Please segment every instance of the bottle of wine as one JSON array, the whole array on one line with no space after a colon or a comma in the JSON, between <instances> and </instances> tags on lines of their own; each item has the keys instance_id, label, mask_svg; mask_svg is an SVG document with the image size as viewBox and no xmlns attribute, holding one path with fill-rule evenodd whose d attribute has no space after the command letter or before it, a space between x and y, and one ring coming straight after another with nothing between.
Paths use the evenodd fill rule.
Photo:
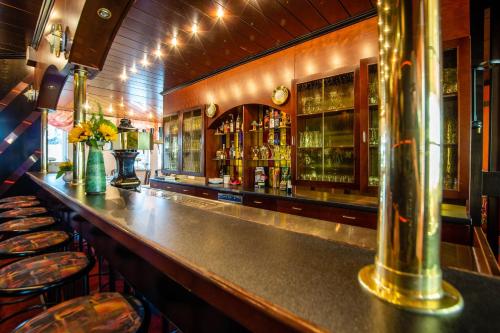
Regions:
<instances>
[{"instance_id":1,"label":"bottle of wine","mask_svg":"<svg viewBox=\"0 0 500 333\"><path fill-rule=\"evenodd\" d=\"M292 194L292 188L291 173L289 173L287 179L287 184L286 186L287 194Z\"/></svg>"},{"instance_id":2,"label":"bottle of wine","mask_svg":"<svg viewBox=\"0 0 500 333\"><path fill-rule=\"evenodd\" d=\"M266 112L264 118L264 127L265 129L269 128L269 120L270 122L269 115L269 110L266 110Z\"/></svg>"},{"instance_id":3,"label":"bottle of wine","mask_svg":"<svg viewBox=\"0 0 500 333\"><path fill-rule=\"evenodd\" d=\"M232 133L234 133L234 117L231 113L230 118L230 123L229 128L230 128L229 132Z\"/></svg>"},{"instance_id":4,"label":"bottle of wine","mask_svg":"<svg viewBox=\"0 0 500 333\"><path fill-rule=\"evenodd\" d=\"M240 117L239 112L236 119L236 132L239 132L240 130Z\"/></svg>"},{"instance_id":5,"label":"bottle of wine","mask_svg":"<svg viewBox=\"0 0 500 333\"><path fill-rule=\"evenodd\" d=\"M270 114L269 124L269 128L272 129L275 127L275 119L273 109L271 109Z\"/></svg>"}]
</instances>

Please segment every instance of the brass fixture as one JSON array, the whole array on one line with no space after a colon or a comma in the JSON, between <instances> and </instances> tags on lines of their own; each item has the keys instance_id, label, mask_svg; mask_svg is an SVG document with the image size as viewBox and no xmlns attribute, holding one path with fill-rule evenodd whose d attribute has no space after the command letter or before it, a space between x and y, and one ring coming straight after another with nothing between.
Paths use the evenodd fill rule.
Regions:
<instances>
[{"instance_id":1,"label":"brass fixture","mask_svg":"<svg viewBox=\"0 0 500 333\"><path fill-rule=\"evenodd\" d=\"M48 108L44 108L40 110L41 112L41 172L43 173L47 173L48 171Z\"/></svg>"},{"instance_id":2,"label":"brass fixture","mask_svg":"<svg viewBox=\"0 0 500 333\"><path fill-rule=\"evenodd\" d=\"M73 124L76 125L85 121L85 112L87 104L86 97L86 93L88 72L84 67L76 66L74 70L74 117ZM84 143L80 142L73 145L73 177L72 184L81 184L84 182L85 172L85 151Z\"/></svg>"},{"instance_id":3,"label":"brass fixture","mask_svg":"<svg viewBox=\"0 0 500 333\"><path fill-rule=\"evenodd\" d=\"M69 56L69 52L67 52L67 34L68 28L65 32L61 24L52 24L50 31L46 36L47 41L48 41L51 53L58 57L60 56L61 52L65 52L65 57Z\"/></svg>"},{"instance_id":4,"label":"brass fixture","mask_svg":"<svg viewBox=\"0 0 500 333\"><path fill-rule=\"evenodd\" d=\"M112 14L110 10L106 8L102 7L104 8L99 8L97 11L98 16L103 19L105 20L109 20L112 16Z\"/></svg>"},{"instance_id":5,"label":"brass fixture","mask_svg":"<svg viewBox=\"0 0 500 333\"><path fill-rule=\"evenodd\" d=\"M434 314L447 314L462 310L464 300L455 288L442 280L440 261L441 217L440 212L442 197L442 129L443 108L441 70L440 0L382 0L378 2L379 22L379 128L380 182L379 193L378 240L375 264L363 268L359 273L359 281L365 289L383 300L410 311Z\"/></svg>"}]
</instances>

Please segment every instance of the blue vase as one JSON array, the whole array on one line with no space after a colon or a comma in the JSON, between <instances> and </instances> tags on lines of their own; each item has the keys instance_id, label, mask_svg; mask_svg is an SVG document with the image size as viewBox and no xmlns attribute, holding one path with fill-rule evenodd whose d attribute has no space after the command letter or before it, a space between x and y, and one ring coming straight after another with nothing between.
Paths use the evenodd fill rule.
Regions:
<instances>
[{"instance_id":1,"label":"blue vase","mask_svg":"<svg viewBox=\"0 0 500 333\"><path fill-rule=\"evenodd\" d=\"M87 194L101 194L106 192L106 179L102 145L94 146L90 145L90 148L87 161L86 173L85 184L85 190Z\"/></svg>"}]
</instances>

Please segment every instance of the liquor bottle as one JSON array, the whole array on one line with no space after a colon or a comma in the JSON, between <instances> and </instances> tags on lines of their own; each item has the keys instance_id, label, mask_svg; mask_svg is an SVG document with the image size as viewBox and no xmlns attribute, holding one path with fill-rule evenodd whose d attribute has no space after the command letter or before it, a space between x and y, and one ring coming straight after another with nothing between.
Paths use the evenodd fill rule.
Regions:
<instances>
[{"instance_id":1,"label":"liquor bottle","mask_svg":"<svg viewBox=\"0 0 500 333\"><path fill-rule=\"evenodd\" d=\"M275 119L273 110L272 108L270 112L269 127L270 129L274 129L275 125Z\"/></svg>"},{"instance_id":2,"label":"liquor bottle","mask_svg":"<svg viewBox=\"0 0 500 333\"><path fill-rule=\"evenodd\" d=\"M228 154L228 150L227 152L226 147L224 143L223 145L223 149L222 147L224 158L227 159L229 158Z\"/></svg>"},{"instance_id":3,"label":"liquor bottle","mask_svg":"<svg viewBox=\"0 0 500 333\"><path fill-rule=\"evenodd\" d=\"M263 127L263 122L262 118L259 118L258 127L258 128L260 131Z\"/></svg>"},{"instance_id":4,"label":"liquor bottle","mask_svg":"<svg viewBox=\"0 0 500 333\"><path fill-rule=\"evenodd\" d=\"M289 174L287 178L287 184L286 186L287 194L292 194L292 187L291 174Z\"/></svg>"},{"instance_id":5,"label":"liquor bottle","mask_svg":"<svg viewBox=\"0 0 500 333\"><path fill-rule=\"evenodd\" d=\"M279 128L280 124L279 119L279 112L276 108L274 111L274 120L275 118L274 124L275 128Z\"/></svg>"},{"instance_id":6,"label":"liquor bottle","mask_svg":"<svg viewBox=\"0 0 500 333\"><path fill-rule=\"evenodd\" d=\"M240 130L240 117L239 112L236 119L236 132L239 132Z\"/></svg>"},{"instance_id":7,"label":"liquor bottle","mask_svg":"<svg viewBox=\"0 0 500 333\"><path fill-rule=\"evenodd\" d=\"M282 172L281 173L281 178L279 186L279 189L282 191L287 191L287 176L288 178L287 172L287 168L283 168Z\"/></svg>"},{"instance_id":8,"label":"liquor bottle","mask_svg":"<svg viewBox=\"0 0 500 333\"><path fill-rule=\"evenodd\" d=\"M266 110L266 112L264 118L264 127L265 129L269 128L269 120L270 122L269 115L269 110Z\"/></svg>"},{"instance_id":9,"label":"liquor bottle","mask_svg":"<svg viewBox=\"0 0 500 333\"><path fill-rule=\"evenodd\" d=\"M224 126L224 133L229 133L229 128L230 130L229 123L229 119L226 118L226 120Z\"/></svg>"},{"instance_id":10,"label":"liquor bottle","mask_svg":"<svg viewBox=\"0 0 500 333\"><path fill-rule=\"evenodd\" d=\"M230 128L229 132L232 133L234 133L234 117L231 113L230 118L230 123L229 128Z\"/></svg>"},{"instance_id":11,"label":"liquor bottle","mask_svg":"<svg viewBox=\"0 0 500 333\"><path fill-rule=\"evenodd\" d=\"M222 164L219 171L219 177L222 178L223 178L225 173L224 169L224 165Z\"/></svg>"},{"instance_id":12,"label":"liquor bottle","mask_svg":"<svg viewBox=\"0 0 500 333\"><path fill-rule=\"evenodd\" d=\"M235 151L234 144L232 141L231 146L229 152L229 158L231 159L235 159Z\"/></svg>"}]
</instances>

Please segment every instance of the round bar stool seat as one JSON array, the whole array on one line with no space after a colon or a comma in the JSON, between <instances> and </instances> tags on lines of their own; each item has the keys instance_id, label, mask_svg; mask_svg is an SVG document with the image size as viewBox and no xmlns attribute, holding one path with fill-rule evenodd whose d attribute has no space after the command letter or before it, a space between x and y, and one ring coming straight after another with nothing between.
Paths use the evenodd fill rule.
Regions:
<instances>
[{"instance_id":1,"label":"round bar stool seat","mask_svg":"<svg viewBox=\"0 0 500 333\"><path fill-rule=\"evenodd\" d=\"M31 232L34 231L52 226L57 222L53 217L46 216L44 217L33 217L25 218L10 220L1 224L0 225L0 234L4 234L6 233L11 234Z\"/></svg>"},{"instance_id":2,"label":"round bar stool seat","mask_svg":"<svg viewBox=\"0 0 500 333\"><path fill-rule=\"evenodd\" d=\"M19 208L24 208L37 206L41 203L39 201L35 200L31 201L26 201L12 202L0 203L0 210L12 209Z\"/></svg>"},{"instance_id":3,"label":"round bar stool seat","mask_svg":"<svg viewBox=\"0 0 500 333\"><path fill-rule=\"evenodd\" d=\"M41 333L67 333L94 332L105 333L110 332L131 333L138 332L144 324L144 308L141 302L133 296L123 296L118 293L106 292L104 293L97 293L93 295L80 297L69 300L50 308L46 311L23 323L11 332L22 333L20 332Z\"/></svg>"},{"instance_id":4,"label":"round bar stool seat","mask_svg":"<svg viewBox=\"0 0 500 333\"><path fill-rule=\"evenodd\" d=\"M77 279L88 273L94 265L94 259L81 252L56 252L36 256L24 259L8 264L0 269L0 296L18 296L43 292L49 289Z\"/></svg>"},{"instance_id":5,"label":"round bar stool seat","mask_svg":"<svg viewBox=\"0 0 500 333\"><path fill-rule=\"evenodd\" d=\"M16 202L27 201L33 201L37 200L37 197L33 196L14 196L10 197L0 198L0 203Z\"/></svg>"},{"instance_id":6,"label":"round bar stool seat","mask_svg":"<svg viewBox=\"0 0 500 333\"><path fill-rule=\"evenodd\" d=\"M54 250L68 243L71 238L69 234L63 231L41 231L38 232L21 235L13 237L4 241L0 242L0 258L10 258L34 255Z\"/></svg>"},{"instance_id":7,"label":"round bar stool seat","mask_svg":"<svg viewBox=\"0 0 500 333\"><path fill-rule=\"evenodd\" d=\"M44 207L31 207L27 208L17 208L6 211L0 213L0 219L15 218L23 218L31 216L39 215L47 213L47 209Z\"/></svg>"}]
</instances>

